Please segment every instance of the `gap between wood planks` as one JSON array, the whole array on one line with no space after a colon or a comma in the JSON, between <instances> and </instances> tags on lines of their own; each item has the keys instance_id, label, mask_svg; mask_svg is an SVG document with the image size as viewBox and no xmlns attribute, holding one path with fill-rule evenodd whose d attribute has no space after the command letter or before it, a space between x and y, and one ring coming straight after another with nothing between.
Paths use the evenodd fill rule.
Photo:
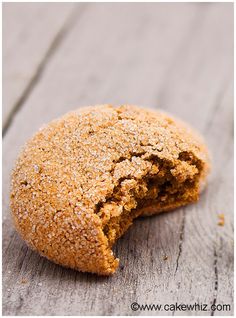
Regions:
<instances>
[{"instance_id":1,"label":"gap between wood planks","mask_svg":"<svg viewBox=\"0 0 236 318\"><path fill-rule=\"evenodd\" d=\"M205 136L210 130L214 121L215 116L214 115L218 112L220 108L224 98L231 86L232 82L232 78L230 76L225 82L225 83L222 88L218 93L216 97L214 102L213 102L211 115L210 117L206 119L206 123L203 131ZM216 305L216 303L218 295L219 277L218 272L218 263L219 257L216 246L214 246L213 253L213 262L214 282L213 297L212 301L212 305ZM178 271L179 260L182 253L182 247L184 239L185 223L185 219L186 215L185 210L183 211L182 222L180 232L178 250L178 256L177 256L175 273L176 275L177 269ZM219 250L223 249L222 248L222 237L220 240L220 245ZM215 311L211 310L210 315L213 316L215 315ZM174 311L172 315L175 315ZM212 113L214 114L212 117Z\"/></svg>"},{"instance_id":2,"label":"gap between wood planks","mask_svg":"<svg viewBox=\"0 0 236 318\"><path fill-rule=\"evenodd\" d=\"M210 130L214 121L215 117L214 115L218 112L223 101L225 94L227 93L231 86L233 78L229 77L225 82L225 84L221 90L218 93L215 99L215 101L213 105L213 110L211 114L213 114L213 117L212 115L207 118L204 130L204 134L207 134ZM217 301L219 284L218 265L219 255L217 251L217 246L214 246L213 255L213 261L214 281L214 286L213 293L212 306L215 306ZM223 249L222 248L222 238L220 238L220 245L219 250ZM210 316L215 316L215 311L211 310Z\"/></svg>"},{"instance_id":3,"label":"gap between wood planks","mask_svg":"<svg viewBox=\"0 0 236 318\"><path fill-rule=\"evenodd\" d=\"M32 78L21 95L19 99L15 104L13 108L9 114L5 123L3 127L2 133L2 137L4 137L13 120L15 116L19 111L37 84L41 77L48 63L62 43L77 20L80 16L85 10L88 5L83 3L80 7L75 7L75 8L66 20L65 22L59 30L49 46L39 65L36 70Z\"/></svg>"}]
</instances>

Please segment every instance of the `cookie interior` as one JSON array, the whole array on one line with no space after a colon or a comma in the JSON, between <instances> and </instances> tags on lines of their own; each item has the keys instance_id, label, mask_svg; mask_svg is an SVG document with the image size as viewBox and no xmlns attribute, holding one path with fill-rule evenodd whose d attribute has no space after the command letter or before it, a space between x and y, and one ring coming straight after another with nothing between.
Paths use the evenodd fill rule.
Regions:
<instances>
[{"instance_id":1,"label":"cookie interior","mask_svg":"<svg viewBox=\"0 0 236 318\"><path fill-rule=\"evenodd\" d=\"M186 152L182 152L176 162L177 166L172 162L154 156L148 159L152 164L152 169L143 177L139 179L132 177L125 177L121 179L111 195L104 202L97 205L97 213L102 221L104 234L107 238L110 248L115 242L128 228L132 223L133 219L142 214L151 214L169 210L198 200L199 192L199 182L202 169L202 162L191 153Z\"/></svg>"}]
</instances>

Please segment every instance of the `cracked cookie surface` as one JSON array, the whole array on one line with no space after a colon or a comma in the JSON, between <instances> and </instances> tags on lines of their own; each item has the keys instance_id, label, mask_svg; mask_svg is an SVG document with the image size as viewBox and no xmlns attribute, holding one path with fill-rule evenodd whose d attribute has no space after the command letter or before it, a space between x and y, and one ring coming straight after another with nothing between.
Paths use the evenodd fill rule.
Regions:
<instances>
[{"instance_id":1,"label":"cracked cookie surface","mask_svg":"<svg viewBox=\"0 0 236 318\"><path fill-rule=\"evenodd\" d=\"M111 248L114 243L128 228L134 219L140 215L148 215L170 210L197 200L201 189L204 185L209 169L209 159L206 147L200 136L185 124L164 113L144 109L129 105L114 107L110 105L90 106L69 113L45 126L26 144L17 161L12 175L11 198L12 215L17 229L25 241L42 255L57 263L74 269L106 275L114 273L120 261L113 254Z\"/></svg>"}]
</instances>

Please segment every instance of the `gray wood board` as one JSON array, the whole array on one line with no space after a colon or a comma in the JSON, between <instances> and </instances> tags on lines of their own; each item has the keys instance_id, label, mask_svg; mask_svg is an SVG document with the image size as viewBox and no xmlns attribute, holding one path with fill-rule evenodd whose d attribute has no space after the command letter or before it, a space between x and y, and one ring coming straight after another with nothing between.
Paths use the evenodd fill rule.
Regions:
<instances>
[{"instance_id":1,"label":"gray wood board","mask_svg":"<svg viewBox=\"0 0 236 318\"><path fill-rule=\"evenodd\" d=\"M24 101L35 82L38 78L45 64L63 37L67 30L67 26L73 19L74 5L61 3L55 4L50 3L46 4L40 3L3 3L3 57L4 61L3 66L3 127L7 126L11 116L17 108L20 102Z\"/></svg>"},{"instance_id":2,"label":"gray wood board","mask_svg":"<svg viewBox=\"0 0 236 318\"><path fill-rule=\"evenodd\" d=\"M3 315L184 315L233 314L233 4L186 4L182 3L130 4L89 4L82 8L77 9L75 23L71 25L63 40L47 62L39 79L13 118L3 141ZM120 259L120 268L113 277L99 277L95 275L81 273L55 265L27 248L13 228L9 211L9 182L11 169L21 146L40 126L68 111L80 106L101 103L131 103L163 109L176 115L189 122L204 135L212 155L213 165L208 187L196 204L154 217L138 219L125 235L119 240L114 249L115 253ZM130 304L135 301L141 304L202 303L231 304L231 311L205 312L199 311L177 312L165 311L131 311ZM225 225L221 227L217 225L219 213L225 213Z\"/></svg>"}]
</instances>

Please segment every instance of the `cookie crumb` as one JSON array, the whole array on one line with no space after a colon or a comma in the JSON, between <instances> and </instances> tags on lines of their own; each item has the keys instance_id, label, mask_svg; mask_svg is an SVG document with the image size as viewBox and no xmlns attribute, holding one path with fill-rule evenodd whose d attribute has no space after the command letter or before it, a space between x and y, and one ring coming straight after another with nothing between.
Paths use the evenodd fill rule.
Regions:
<instances>
[{"instance_id":1,"label":"cookie crumb","mask_svg":"<svg viewBox=\"0 0 236 318\"><path fill-rule=\"evenodd\" d=\"M218 223L219 226L224 226L225 222L225 216L222 212L221 214L218 214L218 220L219 218Z\"/></svg>"},{"instance_id":2,"label":"cookie crumb","mask_svg":"<svg viewBox=\"0 0 236 318\"><path fill-rule=\"evenodd\" d=\"M166 260L164 261L168 260L168 256L166 254L163 258L163 260Z\"/></svg>"},{"instance_id":3,"label":"cookie crumb","mask_svg":"<svg viewBox=\"0 0 236 318\"><path fill-rule=\"evenodd\" d=\"M26 284L27 282L27 280L26 279L22 279L21 282L21 284Z\"/></svg>"}]
</instances>

